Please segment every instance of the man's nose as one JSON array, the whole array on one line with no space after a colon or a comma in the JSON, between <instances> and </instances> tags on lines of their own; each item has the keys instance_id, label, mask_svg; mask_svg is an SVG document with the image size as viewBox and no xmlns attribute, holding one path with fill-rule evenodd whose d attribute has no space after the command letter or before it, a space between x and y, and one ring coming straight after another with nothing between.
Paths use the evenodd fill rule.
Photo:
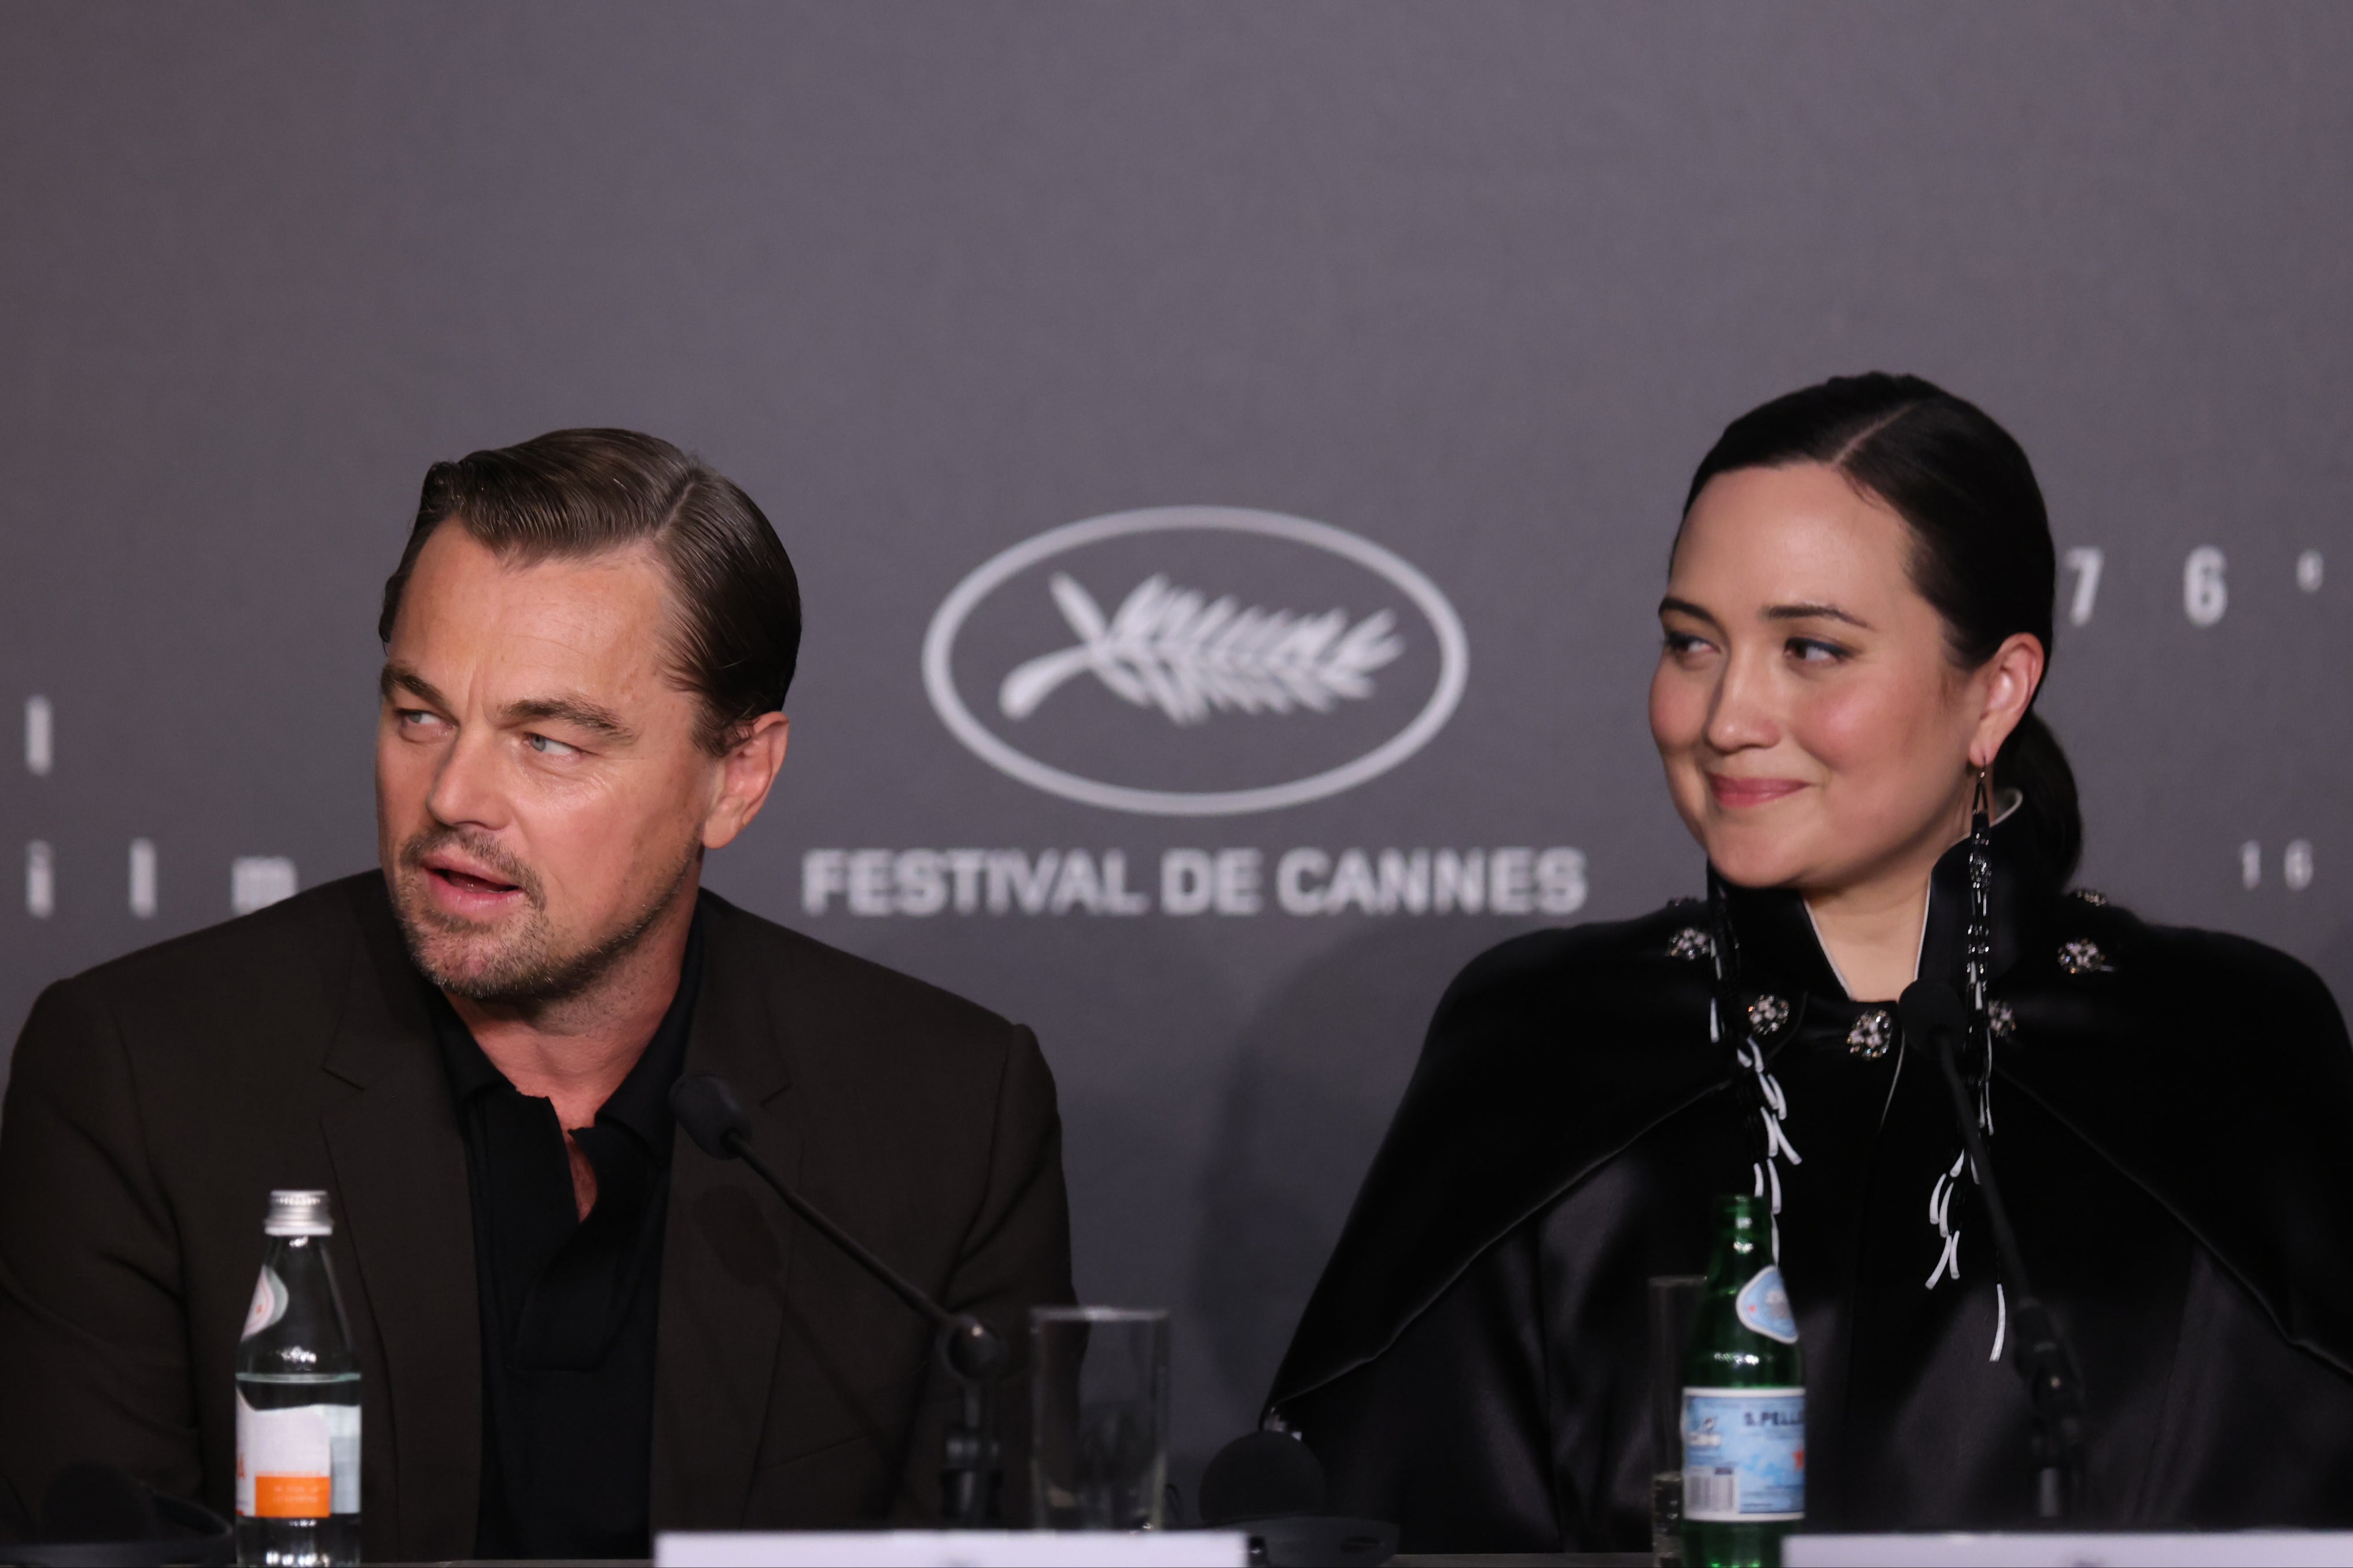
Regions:
<instances>
[{"instance_id":1,"label":"man's nose","mask_svg":"<svg viewBox=\"0 0 2353 1568\"><path fill-rule=\"evenodd\" d=\"M462 726L442 758L426 804L436 821L448 825L473 825L493 830L505 826L509 813L501 782L497 734L474 726Z\"/></svg>"}]
</instances>

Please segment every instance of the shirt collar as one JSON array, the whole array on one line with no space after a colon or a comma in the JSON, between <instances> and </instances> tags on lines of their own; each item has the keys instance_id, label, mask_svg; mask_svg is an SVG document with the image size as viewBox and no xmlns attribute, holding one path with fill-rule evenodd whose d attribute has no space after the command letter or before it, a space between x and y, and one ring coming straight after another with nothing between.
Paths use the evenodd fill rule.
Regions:
<instances>
[{"instance_id":1,"label":"shirt collar","mask_svg":"<svg viewBox=\"0 0 2353 1568\"><path fill-rule=\"evenodd\" d=\"M665 1164L671 1146L672 1118L668 1097L683 1069L693 1012L701 983L703 923L699 901L682 960L679 988L648 1046L625 1079L597 1111L598 1125L618 1125L634 1135Z\"/></svg>"},{"instance_id":2,"label":"shirt collar","mask_svg":"<svg viewBox=\"0 0 2353 1568\"><path fill-rule=\"evenodd\" d=\"M597 1124L622 1128L640 1140L657 1158L666 1161L672 1139L669 1092L683 1070L690 1030L702 980L704 921L699 898L682 961L678 990L642 1054L596 1114ZM497 1089L519 1093L486 1054L442 991L420 976L438 1046L454 1099L462 1107L479 1094Z\"/></svg>"}]
</instances>

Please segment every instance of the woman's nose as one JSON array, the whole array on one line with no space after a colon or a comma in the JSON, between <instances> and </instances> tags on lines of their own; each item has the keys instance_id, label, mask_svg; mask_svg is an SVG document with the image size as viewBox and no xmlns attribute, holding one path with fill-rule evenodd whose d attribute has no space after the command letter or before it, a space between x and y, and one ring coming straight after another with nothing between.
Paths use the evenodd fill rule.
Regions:
<instances>
[{"instance_id":1,"label":"woman's nose","mask_svg":"<svg viewBox=\"0 0 2353 1568\"><path fill-rule=\"evenodd\" d=\"M1704 736L1710 747L1720 753L1768 747L1779 740L1780 729L1774 699L1774 683L1757 660L1736 655L1727 661L1711 702Z\"/></svg>"}]
</instances>

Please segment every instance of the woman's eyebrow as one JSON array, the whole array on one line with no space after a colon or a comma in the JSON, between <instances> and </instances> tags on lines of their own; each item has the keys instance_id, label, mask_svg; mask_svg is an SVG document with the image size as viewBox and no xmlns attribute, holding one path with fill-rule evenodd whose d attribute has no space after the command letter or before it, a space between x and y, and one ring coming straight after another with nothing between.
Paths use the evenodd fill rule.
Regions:
<instances>
[{"instance_id":1,"label":"woman's eyebrow","mask_svg":"<svg viewBox=\"0 0 2353 1568\"><path fill-rule=\"evenodd\" d=\"M1834 606L1821 603L1796 603L1767 607L1763 612L1764 619L1770 620L1788 620L1825 619L1853 626L1862 630L1877 630L1868 622Z\"/></svg>"},{"instance_id":2,"label":"woman's eyebrow","mask_svg":"<svg viewBox=\"0 0 2353 1568\"><path fill-rule=\"evenodd\" d=\"M1696 604L1669 595L1662 599L1658 612L1662 616L1671 612L1682 613L1719 628L1723 625L1715 615Z\"/></svg>"}]
</instances>

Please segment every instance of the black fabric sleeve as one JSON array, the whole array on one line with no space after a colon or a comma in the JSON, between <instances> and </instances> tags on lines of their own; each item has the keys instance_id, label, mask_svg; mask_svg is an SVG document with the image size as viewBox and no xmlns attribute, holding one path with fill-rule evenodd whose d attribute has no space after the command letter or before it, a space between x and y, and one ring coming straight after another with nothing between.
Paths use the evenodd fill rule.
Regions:
<instances>
[{"instance_id":1,"label":"black fabric sleeve","mask_svg":"<svg viewBox=\"0 0 2353 1568\"><path fill-rule=\"evenodd\" d=\"M1013 1360L1000 1389L997 1415L1003 1447L1006 1511L1012 1523L1026 1523L1029 1499L1029 1408L1028 1312L1031 1306L1072 1303L1069 1209L1061 1160L1061 1134L1054 1080L1030 1029L1012 1028L997 1096L985 1190L941 1300L951 1312L972 1313L1004 1339ZM961 1412L958 1385L935 1365L908 1448L894 1513L926 1521L937 1518L943 1445L947 1426Z\"/></svg>"},{"instance_id":2,"label":"black fabric sleeve","mask_svg":"<svg viewBox=\"0 0 2353 1568\"><path fill-rule=\"evenodd\" d=\"M1329 1484L1328 1508L1335 1513L1394 1521L1404 1552L1522 1553L1562 1551L1563 1533L1556 1504L1534 1238L1525 1226L1490 1249L1378 1358L1282 1406L1283 1416L1323 1462Z\"/></svg>"},{"instance_id":3,"label":"black fabric sleeve","mask_svg":"<svg viewBox=\"0 0 2353 1568\"><path fill-rule=\"evenodd\" d=\"M2353 1526L2353 1381L2334 1366L2282 1339L2260 1305L2201 1248L2192 1267L2158 1446L2144 1497L2135 1500L2130 1517L2152 1524L2199 1529L2301 1528L2342 1530Z\"/></svg>"},{"instance_id":4,"label":"black fabric sleeve","mask_svg":"<svg viewBox=\"0 0 2353 1568\"><path fill-rule=\"evenodd\" d=\"M148 1160L133 1071L116 1022L85 979L54 984L39 997L17 1042L0 1127L0 1469L27 1506L37 1508L50 1476L64 1463L87 1458L111 1464L174 1496L195 1496L202 1485L197 1429L185 1330L177 1226Z\"/></svg>"}]
</instances>

